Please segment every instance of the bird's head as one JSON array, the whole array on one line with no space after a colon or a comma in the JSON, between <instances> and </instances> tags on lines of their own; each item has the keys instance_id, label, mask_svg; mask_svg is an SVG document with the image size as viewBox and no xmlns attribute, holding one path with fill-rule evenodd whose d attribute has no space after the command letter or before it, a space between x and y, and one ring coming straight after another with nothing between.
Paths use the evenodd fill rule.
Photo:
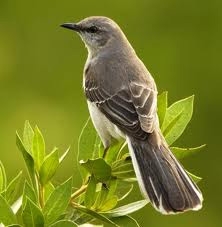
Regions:
<instances>
[{"instance_id":1,"label":"bird's head","mask_svg":"<svg viewBox=\"0 0 222 227\"><path fill-rule=\"evenodd\" d=\"M89 17L84 19L79 22L75 23L65 23L61 25L62 27L76 31L79 34L89 50L90 51L95 51L105 46L112 41L120 41L125 38L125 37L118 25L112 20L106 17L95 16L93 17Z\"/></svg>"}]
</instances>

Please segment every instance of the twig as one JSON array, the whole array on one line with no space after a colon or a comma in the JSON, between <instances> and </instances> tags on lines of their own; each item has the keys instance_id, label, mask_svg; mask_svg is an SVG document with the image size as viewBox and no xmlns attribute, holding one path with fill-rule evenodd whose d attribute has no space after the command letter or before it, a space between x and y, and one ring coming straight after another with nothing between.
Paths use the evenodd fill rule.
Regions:
<instances>
[{"instance_id":1,"label":"twig","mask_svg":"<svg viewBox=\"0 0 222 227\"><path fill-rule=\"evenodd\" d=\"M75 199L77 198L86 191L88 185L82 185L79 189L72 194L71 198L71 202Z\"/></svg>"}]
</instances>

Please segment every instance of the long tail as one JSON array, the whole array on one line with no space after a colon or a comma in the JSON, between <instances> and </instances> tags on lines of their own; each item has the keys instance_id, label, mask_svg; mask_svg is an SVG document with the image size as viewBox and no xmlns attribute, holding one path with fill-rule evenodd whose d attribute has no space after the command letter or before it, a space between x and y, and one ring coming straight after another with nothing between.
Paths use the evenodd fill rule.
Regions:
<instances>
[{"instance_id":1,"label":"long tail","mask_svg":"<svg viewBox=\"0 0 222 227\"><path fill-rule=\"evenodd\" d=\"M173 214L183 212L189 210L201 210L203 198L201 193L197 186L186 173L184 169L174 156L167 146L163 137L160 133L152 133L147 141L141 141L131 137L127 137L127 140L134 167L140 188L146 198L148 198L156 210L164 214Z\"/></svg>"}]
</instances>

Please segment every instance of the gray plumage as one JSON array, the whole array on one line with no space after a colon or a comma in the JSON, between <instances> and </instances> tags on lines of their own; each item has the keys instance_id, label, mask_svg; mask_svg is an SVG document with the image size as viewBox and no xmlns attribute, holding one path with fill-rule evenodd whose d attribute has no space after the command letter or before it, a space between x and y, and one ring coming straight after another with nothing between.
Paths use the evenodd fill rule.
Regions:
<instances>
[{"instance_id":1,"label":"gray plumage","mask_svg":"<svg viewBox=\"0 0 222 227\"><path fill-rule=\"evenodd\" d=\"M85 65L84 72L84 79L83 84L91 118L96 129L103 143L105 148L110 146L113 138L117 139L126 138L129 148L139 185L145 197L149 199L154 207L163 214L169 214L182 212L188 210L197 210L201 208L203 199L200 191L196 185L188 176L181 165L172 154L167 145L165 140L160 131L157 114L157 89L154 80L142 62L137 56L134 50L117 24L109 18L103 17L89 17L75 24L69 22L61 26L78 31L88 50L88 58Z\"/></svg>"}]
</instances>

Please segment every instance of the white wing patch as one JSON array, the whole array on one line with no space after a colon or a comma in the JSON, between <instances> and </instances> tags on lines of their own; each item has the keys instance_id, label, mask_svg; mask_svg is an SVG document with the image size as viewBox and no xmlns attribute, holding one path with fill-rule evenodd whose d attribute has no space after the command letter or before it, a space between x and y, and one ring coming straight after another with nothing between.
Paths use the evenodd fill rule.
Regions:
<instances>
[{"instance_id":1,"label":"white wing patch","mask_svg":"<svg viewBox=\"0 0 222 227\"><path fill-rule=\"evenodd\" d=\"M157 92L155 87L152 88L145 84L133 82L130 82L130 87L132 98L132 100L138 114L141 126L141 128L145 131L149 133L152 133L154 129L155 125L155 123L158 123L157 112Z\"/></svg>"}]
</instances>

